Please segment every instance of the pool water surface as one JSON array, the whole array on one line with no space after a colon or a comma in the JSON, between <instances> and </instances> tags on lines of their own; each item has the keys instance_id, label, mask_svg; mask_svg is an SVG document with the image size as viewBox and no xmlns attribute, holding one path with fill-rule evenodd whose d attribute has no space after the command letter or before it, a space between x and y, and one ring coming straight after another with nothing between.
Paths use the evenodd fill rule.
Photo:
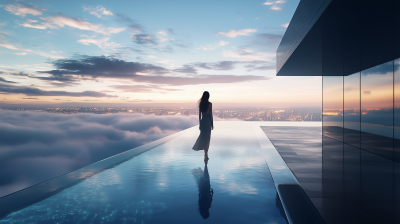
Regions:
<instances>
[{"instance_id":1,"label":"pool water surface","mask_svg":"<svg viewBox=\"0 0 400 224\"><path fill-rule=\"evenodd\" d=\"M278 224L287 222L275 187L252 126L239 122L218 122L212 132L209 153L209 162L205 164L203 151L193 151L192 148L199 134L198 126L186 130L179 136L109 169L103 171L79 183L41 201L16 212L12 213L0 220L0 223L153 223L261 223Z\"/></svg>"}]
</instances>

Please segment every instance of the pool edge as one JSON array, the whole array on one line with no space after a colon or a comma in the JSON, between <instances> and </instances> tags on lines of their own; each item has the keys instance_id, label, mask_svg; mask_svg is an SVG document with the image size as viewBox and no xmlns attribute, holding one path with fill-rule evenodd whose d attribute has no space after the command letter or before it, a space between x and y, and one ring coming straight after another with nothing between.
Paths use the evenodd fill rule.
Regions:
<instances>
[{"instance_id":1,"label":"pool edge","mask_svg":"<svg viewBox=\"0 0 400 224\"><path fill-rule=\"evenodd\" d=\"M306 224L313 223L320 223L325 224L325 222L320 214L306 194L291 171L286 164L267 136L259 125L253 125L254 130L258 140L263 155L269 170L286 215L287 220L291 224L298 224L302 223Z\"/></svg>"}]
</instances>

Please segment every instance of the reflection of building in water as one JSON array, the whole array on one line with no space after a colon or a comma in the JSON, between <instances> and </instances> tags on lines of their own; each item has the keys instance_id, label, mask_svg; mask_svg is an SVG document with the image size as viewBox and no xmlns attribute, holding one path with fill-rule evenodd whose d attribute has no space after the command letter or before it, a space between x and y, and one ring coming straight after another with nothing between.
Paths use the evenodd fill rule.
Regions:
<instances>
[{"instance_id":1,"label":"reflection of building in water","mask_svg":"<svg viewBox=\"0 0 400 224\"><path fill-rule=\"evenodd\" d=\"M372 0L357 0L353 1L335 0L326 1L302 0L299 5L277 51L277 76L322 76L323 110L323 158L322 174L325 178L321 188L326 189L321 197L322 203L336 211L337 215L347 209L344 204L352 204L352 217L360 223L378 222L383 223L400 223L400 187L400 35L400 15L397 10L400 6L400 0L386 0L383 5L374 5ZM332 198L343 203L340 207L322 198Z\"/></svg>"}]
</instances>

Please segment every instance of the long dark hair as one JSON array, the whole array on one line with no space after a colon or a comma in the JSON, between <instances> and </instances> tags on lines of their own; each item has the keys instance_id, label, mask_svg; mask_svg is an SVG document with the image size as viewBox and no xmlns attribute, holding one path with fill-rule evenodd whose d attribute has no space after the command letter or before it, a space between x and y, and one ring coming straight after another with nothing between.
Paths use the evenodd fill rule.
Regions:
<instances>
[{"instance_id":1,"label":"long dark hair","mask_svg":"<svg viewBox=\"0 0 400 224\"><path fill-rule=\"evenodd\" d=\"M209 99L210 95L208 91L204 91L202 96L199 100L198 102L198 106L200 111L205 113L207 111L209 103Z\"/></svg>"}]
</instances>

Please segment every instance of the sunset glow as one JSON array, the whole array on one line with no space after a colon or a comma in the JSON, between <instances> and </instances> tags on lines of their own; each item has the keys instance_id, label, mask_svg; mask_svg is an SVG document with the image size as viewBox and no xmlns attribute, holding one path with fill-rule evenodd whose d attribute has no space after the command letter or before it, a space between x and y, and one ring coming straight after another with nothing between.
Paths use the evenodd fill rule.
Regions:
<instances>
[{"instance_id":1,"label":"sunset glow","mask_svg":"<svg viewBox=\"0 0 400 224\"><path fill-rule=\"evenodd\" d=\"M107 1L85 2L80 1L66 2L20 2L6 1L0 7L0 71L1 75L0 82L1 104L59 104L76 103L87 104L100 103L109 104L194 103L205 89L211 93L211 100L216 103L260 105L265 106L318 106L321 102L321 77L275 77L275 52L299 1L288 1L273 5L269 5L262 1L216 2L135 2L128 1L115 4Z\"/></svg>"}]
</instances>

